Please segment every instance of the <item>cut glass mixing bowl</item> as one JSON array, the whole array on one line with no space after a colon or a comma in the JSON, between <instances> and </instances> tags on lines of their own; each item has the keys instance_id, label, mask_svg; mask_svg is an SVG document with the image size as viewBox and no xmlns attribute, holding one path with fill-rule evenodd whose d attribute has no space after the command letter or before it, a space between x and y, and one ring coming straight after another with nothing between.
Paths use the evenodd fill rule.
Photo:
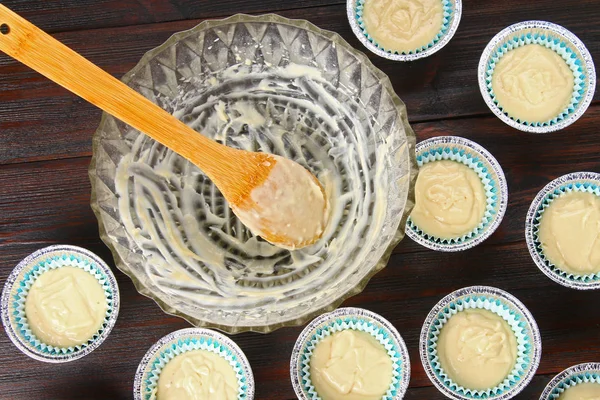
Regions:
<instances>
[{"instance_id":1,"label":"cut glass mixing bowl","mask_svg":"<svg viewBox=\"0 0 600 400\"><path fill-rule=\"evenodd\" d=\"M293 252L278 248L254 236L237 220L216 188L198 168L143 134L105 114L93 139L93 157L90 169L93 209L99 221L101 237L113 253L117 267L131 278L139 292L155 300L164 311L184 318L196 326L208 326L232 333L250 330L268 332L285 325L298 325L338 306L345 299L361 291L372 275L384 267L392 250L404 235L405 220L412 206L412 189L416 172L413 133L407 121L406 110L385 75L335 33L324 31L305 21L291 20L275 15L258 16L237 15L223 20L203 22L193 29L175 34L166 43L147 53L123 81L195 129L212 138L230 146L278 154L293 159L312 171L325 185L333 209L329 225L319 243Z\"/></svg>"}]
</instances>

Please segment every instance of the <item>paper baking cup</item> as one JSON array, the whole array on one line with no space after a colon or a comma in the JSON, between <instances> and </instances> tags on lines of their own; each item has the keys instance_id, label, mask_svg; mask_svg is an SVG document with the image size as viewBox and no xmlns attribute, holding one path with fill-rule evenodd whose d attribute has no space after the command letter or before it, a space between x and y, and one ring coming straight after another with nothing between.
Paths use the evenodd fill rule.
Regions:
<instances>
[{"instance_id":1,"label":"paper baking cup","mask_svg":"<svg viewBox=\"0 0 600 400\"><path fill-rule=\"evenodd\" d=\"M391 323L379 315L364 309L356 308L341 308L332 312L321 315L306 326L299 336L293 349L290 365L290 373L293 387L299 400L321 400L312 383L310 373L310 362L313 351L319 342L334 333L345 330L357 330L370 334L380 343L384 346L393 363L393 371L392 382L387 392L381 399L386 400L398 400L403 398L408 386L410 378L410 362L407 349L401 336Z\"/></svg>"},{"instance_id":2,"label":"paper baking cup","mask_svg":"<svg viewBox=\"0 0 600 400\"><path fill-rule=\"evenodd\" d=\"M224 335L208 329L200 328L188 328L176 331L163 337L150 348L141 361L137 369L134 380L134 400L156 400L160 374L167 363L177 356L186 352L196 350L203 350L212 352L224 358L234 370L237 378L238 386L238 400L253 400L255 391L254 378L250 365L245 355L235 342Z\"/></svg>"},{"instance_id":3,"label":"paper baking cup","mask_svg":"<svg viewBox=\"0 0 600 400\"><path fill-rule=\"evenodd\" d=\"M431 311L428 315L423 326L420 337L420 357L426 373L436 388L449 398L458 400L471 399L482 399L499 400L509 399L515 396L524 389L533 377L539 365L541 354L541 339L537 324L530 313L520 301L508 293L497 288L482 286L474 286L458 290L444 297ZM513 369L504 381L495 387L484 390L474 390L463 387L452 381L441 367L437 351L437 342L439 334L444 325L452 316L466 309L485 309L502 317L512 329L517 339L518 349L517 360Z\"/></svg>"},{"instance_id":4,"label":"paper baking cup","mask_svg":"<svg viewBox=\"0 0 600 400\"><path fill-rule=\"evenodd\" d=\"M372 52L382 57L397 61L411 61L426 57L436 52L445 46L454 35L459 25L462 13L462 0L442 0L443 10L443 18L441 30L431 42L425 46L413 50L409 52L400 52L388 50L376 43L366 29L362 17L364 2L370 0L347 0L347 14L351 28L359 40Z\"/></svg>"},{"instance_id":5,"label":"paper baking cup","mask_svg":"<svg viewBox=\"0 0 600 400\"><path fill-rule=\"evenodd\" d=\"M459 162L474 170L481 179L485 189L487 204L484 216L478 226L466 235L451 239L439 238L423 232L409 217L406 227L406 233L413 240L428 248L438 251L450 252L461 251L473 247L487 239L499 226L506 211L508 200L508 190L505 175L498 161L485 149L476 143L464 138L451 136L444 136L426 140L417 144L416 149L417 164L420 168L426 163L442 160L450 160Z\"/></svg>"},{"instance_id":6,"label":"paper baking cup","mask_svg":"<svg viewBox=\"0 0 600 400\"><path fill-rule=\"evenodd\" d=\"M543 252L539 238L539 226L545 210L553 200L561 196L566 193L575 192L588 192L600 196L600 174L589 172L577 172L568 174L554 180L544 187L538 194L533 201L527 214L525 229L526 242L530 253L535 263L542 272L554 281L566 287L583 290L588 289L600 289L600 273L584 275L576 275L562 270L558 268L546 258Z\"/></svg>"},{"instance_id":7,"label":"paper baking cup","mask_svg":"<svg viewBox=\"0 0 600 400\"><path fill-rule=\"evenodd\" d=\"M600 363L583 363L569 368L563 371L551 380L544 390L539 400L558 400L561 395L564 391L573 386L583 383L595 383L600 385Z\"/></svg>"},{"instance_id":8,"label":"paper baking cup","mask_svg":"<svg viewBox=\"0 0 600 400\"><path fill-rule=\"evenodd\" d=\"M478 77L481 94L491 111L507 124L519 130L535 133L545 133L560 130L576 121L586 110L591 102L594 94L596 83L596 77L594 64L589 52L580 39L563 27L549 22L541 21L526 21L509 26L496 35L485 48L480 60L478 70ZM562 113L551 120L541 123L525 121L513 118L504 111L497 101L492 86L492 77L497 62L509 51L528 44L539 44L556 52L566 61L574 76L575 84L570 104L564 109Z\"/></svg>"},{"instance_id":9,"label":"paper baking cup","mask_svg":"<svg viewBox=\"0 0 600 400\"><path fill-rule=\"evenodd\" d=\"M74 246L62 245L55 245L38 250L27 257L18 264L7 279L2 293L1 304L1 316L4 327L10 339L23 353L37 360L52 363L61 363L76 360L90 353L99 346L107 337L113 328L117 318L120 304L118 286L116 280L109 267L97 256L88 250ZM81 268L95 277L104 290L107 302L107 311L101 327L86 343L72 347L56 347L44 343L35 336L30 329L25 312L25 303L29 290L37 278L46 271L66 266Z\"/></svg>"}]
</instances>

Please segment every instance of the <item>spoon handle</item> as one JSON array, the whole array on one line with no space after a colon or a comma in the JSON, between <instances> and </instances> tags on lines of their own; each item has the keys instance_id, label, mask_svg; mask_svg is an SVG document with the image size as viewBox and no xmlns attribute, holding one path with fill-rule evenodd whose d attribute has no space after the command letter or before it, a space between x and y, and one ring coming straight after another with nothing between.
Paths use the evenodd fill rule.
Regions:
<instances>
[{"instance_id":1,"label":"spoon handle","mask_svg":"<svg viewBox=\"0 0 600 400\"><path fill-rule=\"evenodd\" d=\"M133 127L141 131L194 163L210 176L219 172L218 161L228 156L234 151L211 140L196 132L152 102L77 53L47 34L36 26L0 4L0 50L33 69L72 92Z\"/></svg>"}]
</instances>

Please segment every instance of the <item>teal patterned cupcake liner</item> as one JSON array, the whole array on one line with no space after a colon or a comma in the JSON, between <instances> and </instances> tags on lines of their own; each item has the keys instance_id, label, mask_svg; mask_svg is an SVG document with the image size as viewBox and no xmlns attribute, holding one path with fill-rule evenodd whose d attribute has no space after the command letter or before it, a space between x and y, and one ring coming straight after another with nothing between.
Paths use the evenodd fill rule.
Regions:
<instances>
[{"instance_id":1,"label":"teal patterned cupcake liner","mask_svg":"<svg viewBox=\"0 0 600 400\"><path fill-rule=\"evenodd\" d=\"M496 288L483 286L474 286L458 290L443 298L431 311L427 317L422 329L420 337L420 354L422 363L429 378L436 387L449 398L458 400L475 399L506 400L513 397L523 390L533 377L539 365L541 357L541 337L536 323L531 314L521 302L508 293ZM441 366L437 352L437 343L438 337L443 327L452 316L466 309L484 309L492 312L502 317L508 324L516 336L518 349L517 358L514 368L510 373L500 384L495 387L484 390L476 390L463 387L459 385L450 378Z\"/></svg>"},{"instance_id":2,"label":"teal patterned cupcake liner","mask_svg":"<svg viewBox=\"0 0 600 400\"><path fill-rule=\"evenodd\" d=\"M581 41L573 33L558 25L543 21L527 21L512 25L497 34L488 44L481 57L478 70L480 90L488 106L502 121L520 130L537 133L544 133L559 130L571 124L583 114L591 102L595 89L595 68L590 53ZM540 122L523 121L512 117L503 110L502 106L497 100L492 87L492 78L496 65L503 56L512 50L530 44L538 44L554 51L566 62L573 74L574 80L573 92L569 103L561 113L548 121Z\"/></svg>"},{"instance_id":3,"label":"teal patterned cupcake liner","mask_svg":"<svg viewBox=\"0 0 600 400\"><path fill-rule=\"evenodd\" d=\"M443 9L443 15L442 26L440 30L433 40L426 45L407 52L400 52L387 49L377 43L367 30L362 16L365 0L347 0L347 12L349 21L352 29L357 37L369 50L382 57L397 61L411 61L429 56L444 47L454 35L458 27L462 13L462 0L441 0Z\"/></svg>"},{"instance_id":4,"label":"teal patterned cupcake liner","mask_svg":"<svg viewBox=\"0 0 600 400\"><path fill-rule=\"evenodd\" d=\"M314 350L319 342L334 333L346 330L355 330L367 333L374 337L386 350L392 361L393 370L392 375L392 381L386 393L380 400L398 400L404 397L410 378L410 361L404 341L393 325L379 315L360 308L341 308L335 311L322 315L311 322L302 332L297 340L293 350L290 365L291 381L298 399L303 400L322 400L312 383L310 373L310 361Z\"/></svg>"},{"instance_id":5,"label":"teal patterned cupcake liner","mask_svg":"<svg viewBox=\"0 0 600 400\"><path fill-rule=\"evenodd\" d=\"M540 400L559 400L561 395L569 388L582 383L595 383L600 385L600 363L583 363L569 368L563 371L551 380L545 388L540 397Z\"/></svg>"},{"instance_id":6,"label":"teal patterned cupcake liner","mask_svg":"<svg viewBox=\"0 0 600 400\"><path fill-rule=\"evenodd\" d=\"M47 247L33 253L18 264L7 280L2 295L2 321L11 341L25 354L37 360L53 363L58 363L72 361L87 355L101 344L106 338L115 324L119 309L119 295L117 282L109 267L99 258L94 254L84 249L73 246L60 245ZM30 328L25 311L25 304L29 290L39 276L48 271L67 266L79 268L91 274L99 283L104 291L107 304L107 310L101 326L95 334L87 341L81 345L70 347L59 347L46 344L34 335Z\"/></svg>"},{"instance_id":7,"label":"teal patterned cupcake liner","mask_svg":"<svg viewBox=\"0 0 600 400\"><path fill-rule=\"evenodd\" d=\"M240 348L229 338L217 332L202 328L188 328L176 331L163 337L149 349L138 366L134 381L134 400L156 400L160 375L165 366L174 358L189 351L198 350L205 350L218 355L227 361L235 372L238 385L237 400L254 400L254 378L249 362Z\"/></svg>"},{"instance_id":8,"label":"teal patterned cupcake liner","mask_svg":"<svg viewBox=\"0 0 600 400\"><path fill-rule=\"evenodd\" d=\"M541 271L554 281L564 286L576 289L600 289L600 272L583 275L574 274L560 269L547 259L543 251L539 237L539 226L544 213L553 200L571 192L586 192L600 196L600 174L589 172L578 172L565 175L552 181L541 190L533 201L527 214L525 230L527 246L535 263Z\"/></svg>"},{"instance_id":9,"label":"teal patterned cupcake liner","mask_svg":"<svg viewBox=\"0 0 600 400\"><path fill-rule=\"evenodd\" d=\"M502 168L494 157L486 150L476 143L460 137L446 136L429 139L419 143L416 147L417 163L419 167L431 162L442 160L452 160L463 164L474 170L480 178L485 190L487 203L483 218L478 225L470 232L460 237L449 239L439 238L422 231L409 217L407 221L407 228L406 232L409 237L424 246L434 250L448 252L465 250L474 246L485 240L497 229L503 218L508 202L508 190L506 180Z\"/></svg>"}]
</instances>

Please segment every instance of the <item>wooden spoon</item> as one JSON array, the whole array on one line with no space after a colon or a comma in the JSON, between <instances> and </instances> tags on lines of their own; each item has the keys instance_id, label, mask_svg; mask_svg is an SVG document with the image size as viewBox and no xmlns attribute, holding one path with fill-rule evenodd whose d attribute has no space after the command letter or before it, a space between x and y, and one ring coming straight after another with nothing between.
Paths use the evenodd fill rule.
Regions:
<instances>
[{"instance_id":1,"label":"wooden spoon","mask_svg":"<svg viewBox=\"0 0 600 400\"><path fill-rule=\"evenodd\" d=\"M299 248L313 243L321 236L327 221L328 208L324 190L316 178L299 164L279 156L230 148L207 138L189 127L132 89L4 6L0 4L0 49L9 55L103 110L153 138L199 167L217 186L241 221L255 233L273 244L286 248Z\"/></svg>"}]
</instances>

